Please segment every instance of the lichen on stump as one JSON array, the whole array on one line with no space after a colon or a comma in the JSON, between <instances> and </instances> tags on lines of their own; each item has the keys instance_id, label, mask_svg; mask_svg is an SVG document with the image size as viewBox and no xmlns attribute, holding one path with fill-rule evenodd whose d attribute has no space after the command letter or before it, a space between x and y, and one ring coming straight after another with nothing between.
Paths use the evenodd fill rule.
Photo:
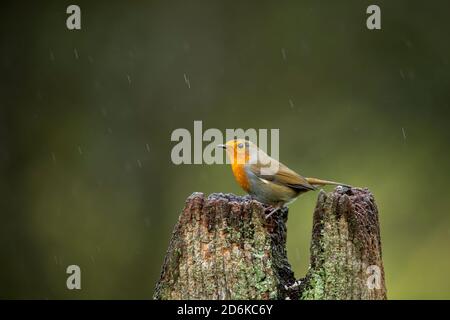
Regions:
<instances>
[{"instance_id":1,"label":"lichen on stump","mask_svg":"<svg viewBox=\"0 0 450 320\"><path fill-rule=\"evenodd\" d=\"M372 194L366 189L354 188L350 189L344 188L337 188L332 193L320 192L314 213L310 260L310 268L301 285L301 299L386 299L386 291L383 264L381 254L381 242L377 207Z\"/></svg>"},{"instance_id":2,"label":"lichen on stump","mask_svg":"<svg viewBox=\"0 0 450 320\"><path fill-rule=\"evenodd\" d=\"M373 196L367 189L337 187L332 193L320 192L314 214L310 266L308 273L300 282L296 282L287 258L286 249L286 225L288 210L284 209L266 220L264 215L271 209L248 197L240 197L229 194L212 194L206 200L202 193L194 193L186 200L186 204L174 229L158 283L154 295L155 299L357 299L386 299L386 291L382 259L378 212Z\"/></svg>"},{"instance_id":3,"label":"lichen on stump","mask_svg":"<svg viewBox=\"0 0 450 320\"><path fill-rule=\"evenodd\" d=\"M286 230L287 208L272 219L265 220L265 207L260 203L247 197L239 197L229 194L212 194L206 200L202 193L194 193L188 199L175 227L157 287L154 295L154 299L283 299L290 295L293 297L299 294L285 289L295 282L294 275L287 260L286 249Z\"/></svg>"}]
</instances>

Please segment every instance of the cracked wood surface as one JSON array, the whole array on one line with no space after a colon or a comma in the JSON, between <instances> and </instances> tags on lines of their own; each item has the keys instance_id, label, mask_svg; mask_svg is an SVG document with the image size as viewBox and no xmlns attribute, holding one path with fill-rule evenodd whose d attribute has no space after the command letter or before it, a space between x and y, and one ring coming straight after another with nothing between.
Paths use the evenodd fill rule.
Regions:
<instances>
[{"instance_id":1,"label":"cracked wood surface","mask_svg":"<svg viewBox=\"0 0 450 320\"><path fill-rule=\"evenodd\" d=\"M379 226L378 211L373 195L366 189L353 188L351 189L337 188L332 192L328 194L322 191L319 194L317 204L314 212L312 238L310 254L310 267L301 285L301 299L373 299L378 300L387 298L382 258L380 230Z\"/></svg>"},{"instance_id":2,"label":"cracked wood surface","mask_svg":"<svg viewBox=\"0 0 450 320\"><path fill-rule=\"evenodd\" d=\"M379 231L378 212L372 196L367 189L337 189L330 193L320 192L314 215L314 223L311 247L311 265L305 278L297 285L287 257L286 248L286 224L288 213L287 208L267 220L263 217L270 209L247 196L241 197L230 194L213 194L206 198L202 193L194 193L186 200L186 204L174 229L154 295L154 299L339 299L382 299L386 298ZM367 287L367 280L370 275L366 273L368 266L377 266L381 271L380 278L376 285L381 285L380 289Z\"/></svg>"}]
</instances>

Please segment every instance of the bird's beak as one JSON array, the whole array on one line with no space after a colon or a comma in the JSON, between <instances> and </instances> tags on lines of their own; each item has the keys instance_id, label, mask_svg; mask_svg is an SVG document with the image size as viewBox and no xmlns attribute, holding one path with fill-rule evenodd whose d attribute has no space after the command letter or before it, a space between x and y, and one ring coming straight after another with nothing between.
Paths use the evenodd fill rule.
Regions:
<instances>
[{"instance_id":1,"label":"bird's beak","mask_svg":"<svg viewBox=\"0 0 450 320\"><path fill-rule=\"evenodd\" d=\"M220 144L216 146L219 148L225 149L228 147L224 144Z\"/></svg>"}]
</instances>

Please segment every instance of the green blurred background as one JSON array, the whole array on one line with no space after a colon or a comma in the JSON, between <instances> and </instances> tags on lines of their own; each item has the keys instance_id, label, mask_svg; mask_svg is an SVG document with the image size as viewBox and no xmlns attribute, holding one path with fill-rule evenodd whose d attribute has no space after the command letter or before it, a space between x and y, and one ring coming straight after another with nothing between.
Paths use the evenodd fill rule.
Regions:
<instances>
[{"instance_id":1,"label":"green blurred background","mask_svg":"<svg viewBox=\"0 0 450 320\"><path fill-rule=\"evenodd\" d=\"M449 144L450 60L449 24L450 2L446 1L307 1L264 1L239 3L230 1L128 2L69 1L1 2L0 205L0 298L84 298L151 298L173 227L186 199L193 191L242 193L225 165L172 165L170 133L177 128L193 129L193 120L202 120L204 128L280 128L280 160L304 175L336 180L369 188L374 193L380 212L384 263L389 298L450 298L450 225ZM312 215L317 193L307 193L291 206L288 224L288 254L297 277L303 276L308 268ZM382 9L382 31L368 31L365 25L367 5L377 3ZM69 31L66 27L66 7L74 2L82 8L82 31ZM66 266L77 263L82 269L82 291L66 290Z\"/></svg>"}]
</instances>

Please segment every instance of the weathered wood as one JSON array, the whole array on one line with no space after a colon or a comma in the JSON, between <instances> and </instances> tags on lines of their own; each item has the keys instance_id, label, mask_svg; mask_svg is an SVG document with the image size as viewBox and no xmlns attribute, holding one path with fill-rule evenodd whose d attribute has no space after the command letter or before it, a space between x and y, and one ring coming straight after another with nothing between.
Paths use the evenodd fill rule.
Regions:
<instances>
[{"instance_id":1,"label":"weathered wood","mask_svg":"<svg viewBox=\"0 0 450 320\"><path fill-rule=\"evenodd\" d=\"M298 285L287 259L286 248L286 223L289 210L285 209L266 220L264 215L271 209L248 197L239 197L229 194L212 194L206 200L202 193L194 193L188 199L173 232L160 277L154 295L154 299L344 299L386 299L378 220L378 213L371 194L367 190L357 189L337 189L328 195L321 191L314 215L314 224L311 248L311 266L306 276ZM372 274L366 274L367 266L376 265L381 270L380 289L367 287L367 279Z\"/></svg>"},{"instance_id":2,"label":"weathered wood","mask_svg":"<svg viewBox=\"0 0 450 320\"><path fill-rule=\"evenodd\" d=\"M383 263L381 253L381 242L377 207L372 194L366 189L355 188L349 189L339 187L330 193L320 192L314 214L309 270L301 285L301 299L387 299L386 292Z\"/></svg>"},{"instance_id":3,"label":"weathered wood","mask_svg":"<svg viewBox=\"0 0 450 320\"><path fill-rule=\"evenodd\" d=\"M206 200L202 193L195 193L189 197L176 225L163 267L160 281L158 282L154 298L159 299L278 299L285 298L288 293L285 288L295 282L294 275L287 260L286 249L286 229L287 209L273 219L265 220L265 209L262 204L247 197L239 197L228 194L212 194Z\"/></svg>"}]
</instances>

